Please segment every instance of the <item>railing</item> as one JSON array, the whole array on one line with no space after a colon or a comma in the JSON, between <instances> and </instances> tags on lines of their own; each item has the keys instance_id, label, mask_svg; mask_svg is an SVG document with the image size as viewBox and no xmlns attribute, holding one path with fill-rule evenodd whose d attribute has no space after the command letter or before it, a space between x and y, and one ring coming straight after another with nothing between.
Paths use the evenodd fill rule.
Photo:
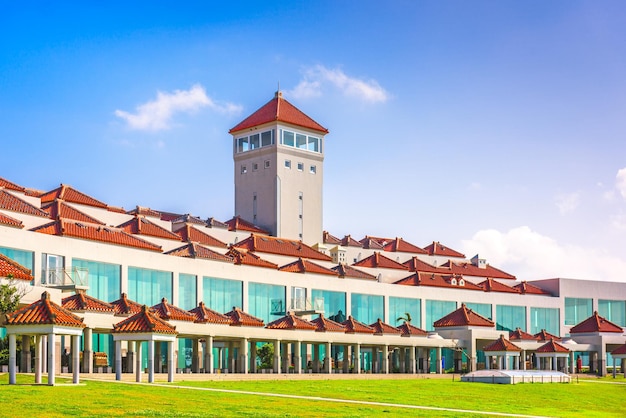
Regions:
<instances>
[{"instance_id":1,"label":"railing","mask_svg":"<svg viewBox=\"0 0 626 418\"><path fill-rule=\"evenodd\" d=\"M66 286L79 286L84 287L88 286L88 268L74 267L69 269L61 268L42 269L41 285L49 287Z\"/></svg>"},{"instance_id":2,"label":"railing","mask_svg":"<svg viewBox=\"0 0 626 418\"><path fill-rule=\"evenodd\" d=\"M291 299L291 305L290 310L297 312L302 312L304 311L309 312L313 311L319 313L324 311L324 298L318 297L312 300L309 298L295 298Z\"/></svg>"}]
</instances>

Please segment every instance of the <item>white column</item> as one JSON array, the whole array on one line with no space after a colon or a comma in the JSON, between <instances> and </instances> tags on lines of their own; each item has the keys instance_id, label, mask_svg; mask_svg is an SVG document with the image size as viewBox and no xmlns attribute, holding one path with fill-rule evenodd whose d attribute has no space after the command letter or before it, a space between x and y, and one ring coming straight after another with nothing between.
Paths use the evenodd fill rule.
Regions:
<instances>
[{"instance_id":1,"label":"white column","mask_svg":"<svg viewBox=\"0 0 626 418\"><path fill-rule=\"evenodd\" d=\"M330 374L332 371L332 357L331 344L332 343L329 342L325 343L325 349L326 353L325 354L324 369L324 373Z\"/></svg>"},{"instance_id":2,"label":"white column","mask_svg":"<svg viewBox=\"0 0 626 418\"><path fill-rule=\"evenodd\" d=\"M154 380L154 363L155 345L155 341L153 340L149 340L148 343L148 382L153 384Z\"/></svg>"},{"instance_id":3,"label":"white column","mask_svg":"<svg viewBox=\"0 0 626 418\"><path fill-rule=\"evenodd\" d=\"M83 332L83 373L92 373L93 362L93 358L92 339L93 337L91 328L85 328Z\"/></svg>"},{"instance_id":4,"label":"white column","mask_svg":"<svg viewBox=\"0 0 626 418\"><path fill-rule=\"evenodd\" d=\"M376 374L380 373L379 356L378 354L379 352L378 346L373 346L372 349L372 373Z\"/></svg>"},{"instance_id":5,"label":"white column","mask_svg":"<svg viewBox=\"0 0 626 418\"><path fill-rule=\"evenodd\" d=\"M115 340L115 367L116 379L117 381L121 381L122 376L122 359L121 340L117 340L116 342Z\"/></svg>"},{"instance_id":6,"label":"white column","mask_svg":"<svg viewBox=\"0 0 626 418\"><path fill-rule=\"evenodd\" d=\"M414 347L409 347L409 363L410 361L409 368L409 373L414 374L416 373L416 358L415 354L416 348Z\"/></svg>"},{"instance_id":7,"label":"white column","mask_svg":"<svg viewBox=\"0 0 626 418\"><path fill-rule=\"evenodd\" d=\"M47 358L48 374L48 385L53 386L55 383L55 365L56 361L55 350L55 333L50 333L47 337L47 352L48 360Z\"/></svg>"},{"instance_id":8,"label":"white column","mask_svg":"<svg viewBox=\"0 0 626 418\"><path fill-rule=\"evenodd\" d=\"M526 370L526 350L522 350L520 356L520 363L521 367L519 367L523 370Z\"/></svg>"},{"instance_id":9,"label":"white column","mask_svg":"<svg viewBox=\"0 0 626 418\"><path fill-rule=\"evenodd\" d=\"M135 344L135 368L136 382L141 382L142 368L142 346L141 341L136 341Z\"/></svg>"},{"instance_id":10,"label":"white column","mask_svg":"<svg viewBox=\"0 0 626 418\"><path fill-rule=\"evenodd\" d=\"M361 344L355 344L354 346L355 354L354 359L355 357L354 373L356 374L360 374L361 372L362 367L361 348Z\"/></svg>"},{"instance_id":11,"label":"white column","mask_svg":"<svg viewBox=\"0 0 626 418\"><path fill-rule=\"evenodd\" d=\"M389 373L389 349L388 345L384 345L383 347L382 360L382 373L387 374Z\"/></svg>"},{"instance_id":12,"label":"white column","mask_svg":"<svg viewBox=\"0 0 626 418\"><path fill-rule=\"evenodd\" d=\"M294 357L294 374L298 374L302 373L302 368L301 351L302 347L301 345L301 341L297 341L295 342Z\"/></svg>"},{"instance_id":13,"label":"white column","mask_svg":"<svg viewBox=\"0 0 626 418\"><path fill-rule=\"evenodd\" d=\"M256 374L257 372L257 342L253 340L250 344L250 352L251 350L249 363L250 365L250 373Z\"/></svg>"},{"instance_id":14,"label":"white column","mask_svg":"<svg viewBox=\"0 0 626 418\"><path fill-rule=\"evenodd\" d=\"M280 374L281 372L281 341L279 340L275 340L274 343L274 362L273 366L274 370L275 373Z\"/></svg>"},{"instance_id":15,"label":"white column","mask_svg":"<svg viewBox=\"0 0 626 418\"><path fill-rule=\"evenodd\" d=\"M167 360L168 366L168 382L173 382L174 380L175 364L174 365L175 360L174 351L174 341L168 341L167 345L168 351L168 362Z\"/></svg>"},{"instance_id":16,"label":"white column","mask_svg":"<svg viewBox=\"0 0 626 418\"><path fill-rule=\"evenodd\" d=\"M249 369L249 360L248 339L244 337L241 341L240 348L240 362L239 371L244 374L247 374Z\"/></svg>"},{"instance_id":17,"label":"white column","mask_svg":"<svg viewBox=\"0 0 626 418\"><path fill-rule=\"evenodd\" d=\"M213 360L212 356L213 348L213 336L206 336L205 339L204 363L205 373L213 374Z\"/></svg>"},{"instance_id":18,"label":"white column","mask_svg":"<svg viewBox=\"0 0 626 418\"><path fill-rule=\"evenodd\" d=\"M437 347L436 354L437 360L436 369L436 373L438 374L442 374L442 349L441 347Z\"/></svg>"},{"instance_id":19,"label":"white column","mask_svg":"<svg viewBox=\"0 0 626 418\"><path fill-rule=\"evenodd\" d=\"M42 363L42 369L41 367L42 372L47 371L48 367L47 368L48 360L47 362L48 342L47 335L43 335L41 336L42 340L42 357L41 355Z\"/></svg>"},{"instance_id":20,"label":"white column","mask_svg":"<svg viewBox=\"0 0 626 418\"><path fill-rule=\"evenodd\" d=\"M80 359L80 335L72 335L72 360L73 384L79 384Z\"/></svg>"},{"instance_id":21,"label":"white column","mask_svg":"<svg viewBox=\"0 0 626 418\"><path fill-rule=\"evenodd\" d=\"M16 334L9 334L9 384L13 385L16 384Z\"/></svg>"},{"instance_id":22,"label":"white column","mask_svg":"<svg viewBox=\"0 0 626 418\"><path fill-rule=\"evenodd\" d=\"M36 335L35 338L35 383L41 384L42 366L42 335Z\"/></svg>"}]
</instances>

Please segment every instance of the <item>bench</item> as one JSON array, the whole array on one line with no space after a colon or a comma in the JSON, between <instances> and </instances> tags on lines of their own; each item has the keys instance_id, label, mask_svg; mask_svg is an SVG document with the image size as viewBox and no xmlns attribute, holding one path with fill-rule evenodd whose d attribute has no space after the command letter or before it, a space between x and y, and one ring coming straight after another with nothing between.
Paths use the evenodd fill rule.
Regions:
<instances>
[{"instance_id":1,"label":"bench","mask_svg":"<svg viewBox=\"0 0 626 418\"><path fill-rule=\"evenodd\" d=\"M103 367L108 367L108 356L106 352L94 352L93 354L93 358L94 368Z\"/></svg>"}]
</instances>

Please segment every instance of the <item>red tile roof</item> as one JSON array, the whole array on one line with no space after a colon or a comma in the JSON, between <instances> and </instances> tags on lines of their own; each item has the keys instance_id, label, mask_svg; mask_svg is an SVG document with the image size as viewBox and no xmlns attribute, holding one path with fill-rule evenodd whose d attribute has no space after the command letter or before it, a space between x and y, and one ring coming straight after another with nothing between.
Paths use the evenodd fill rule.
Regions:
<instances>
[{"instance_id":1,"label":"red tile roof","mask_svg":"<svg viewBox=\"0 0 626 418\"><path fill-rule=\"evenodd\" d=\"M367 236L366 237L362 239L359 241L363 247L364 249L377 250L383 250L384 248L383 244L378 241L374 238Z\"/></svg>"},{"instance_id":2,"label":"red tile roof","mask_svg":"<svg viewBox=\"0 0 626 418\"><path fill-rule=\"evenodd\" d=\"M209 217L206 222L206 225L212 228L216 228L227 229L229 228L228 224L224 222L222 222L212 217Z\"/></svg>"},{"instance_id":3,"label":"red tile roof","mask_svg":"<svg viewBox=\"0 0 626 418\"><path fill-rule=\"evenodd\" d=\"M104 225L104 223L74 208L60 200L56 200L42 206L42 210L46 211L51 219L56 220L63 218L83 222L95 224Z\"/></svg>"},{"instance_id":4,"label":"red tile roof","mask_svg":"<svg viewBox=\"0 0 626 418\"><path fill-rule=\"evenodd\" d=\"M362 244L358 241L354 239L349 235L345 235L341 240L340 244L341 246L352 247L362 248Z\"/></svg>"},{"instance_id":5,"label":"red tile roof","mask_svg":"<svg viewBox=\"0 0 626 418\"><path fill-rule=\"evenodd\" d=\"M415 256L403 263L410 271L418 272L422 272L439 273L440 269L422 260Z\"/></svg>"},{"instance_id":6,"label":"red tile roof","mask_svg":"<svg viewBox=\"0 0 626 418\"><path fill-rule=\"evenodd\" d=\"M162 215L161 212L145 207L140 206L136 206L135 208L126 212L127 214L134 215L138 215L155 217L160 219Z\"/></svg>"},{"instance_id":7,"label":"red tile roof","mask_svg":"<svg viewBox=\"0 0 626 418\"><path fill-rule=\"evenodd\" d=\"M408 337L413 335L416 336L426 336L428 335L427 331L412 325L409 323L405 321L403 324L397 327L401 332L403 337Z\"/></svg>"},{"instance_id":8,"label":"red tile roof","mask_svg":"<svg viewBox=\"0 0 626 418\"><path fill-rule=\"evenodd\" d=\"M519 289L505 285L493 279L489 278L484 281L478 284L481 287L487 292L497 292L512 293L516 293L516 294L520 293Z\"/></svg>"},{"instance_id":9,"label":"red tile roof","mask_svg":"<svg viewBox=\"0 0 626 418\"><path fill-rule=\"evenodd\" d=\"M540 288L525 281L522 281L522 282L514 286L515 288L519 289L522 294L530 294L547 295L551 295L551 293Z\"/></svg>"},{"instance_id":10,"label":"red tile roof","mask_svg":"<svg viewBox=\"0 0 626 418\"><path fill-rule=\"evenodd\" d=\"M189 311L191 313L196 317L195 322L200 323L225 324L230 324L230 319L228 316L224 315L206 307L206 305L201 301L197 307Z\"/></svg>"},{"instance_id":11,"label":"red tile roof","mask_svg":"<svg viewBox=\"0 0 626 418\"><path fill-rule=\"evenodd\" d=\"M332 235L326 231L323 231L323 242L327 244L341 245L341 240L338 238Z\"/></svg>"},{"instance_id":12,"label":"red tile roof","mask_svg":"<svg viewBox=\"0 0 626 418\"><path fill-rule=\"evenodd\" d=\"M161 212L161 220L168 221L177 224L181 223L190 224L200 225L204 227L207 226L206 222L195 216L188 214L184 214L176 217L175 214Z\"/></svg>"},{"instance_id":13,"label":"red tile roof","mask_svg":"<svg viewBox=\"0 0 626 418\"><path fill-rule=\"evenodd\" d=\"M509 333L509 339L512 340L536 340L536 337L522 330L519 327Z\"/></svg>"},{"instance_id":14,"label":"red tile roof","mask_svg":"<svg viewBox=\"0 0 626 418\"><path fill-rule=\"evenodd\" d=\"M538 341L547 341L554 340L559 341L562 339L561 338L557 336L547 332L544 328L541 331L535 334L534 333L534 338Z\"/></svg>"},{"instance_id":15,"label":"red tile roof","mask_svg":"<svg viewBox=\"0 0 626 418\"><path fill-rule=\"evenodd\" d=\"M48 292L43 292L41 299L27 306L7 315L7 325L31 325L50 324L69 327L84 328L83 320L69 311L58 305L50 300L50 296Z\"/></svg>"},{"instance_id":16,"label":"red tile roof","mask_svg":"<svg viewBox=\"0 0 626 418\"><path fill-rule=\"evenodd\" d=\"M181 237L178 235L150 221L142 216L135 216L134 218L118 226L117 227L130 234L137 234L172 240L181 241Z\"/></svg>"},{"instance_id":17,"label":"red tile roof","mask_svg":"<svg viewBox=\"0 0 626 418\"><path fill-rule=\"evenodd\" d=\"M229 250L226 255L231 257L236 265L247 265L274 269L278 269L278 265L270 262L263 259L257 255L244 249L240 249L232 247Z\"/></svg>"},{"instance_id":18,"label":"red tile roof","mask_svg":"<svg viewBox=\"0 0 626 418\"><path fill-rule=\"evenodd\" d=\"M227 244L198 229L191 225L186 224L181 228L174 232L180 236L183 241L193 242L197 242L204 245L216 247L227 248L228 246Z\"/></svg>"},{"instance_id":19,"label":"red tile roof","mask_svg":"<svg viewBox=\"0 0 626 418\"><path fill-rule=\"evenodd\" d=\"M0 188L4 188L12 190L24 192L25 188L9 181L1 177L0 178Z\"/></svg>"},{"instance_id":20,"label":"red tile roof","mask_svg":"<svg viewBox=\"0 0 626 418\"><path fill-rule=\"evenodd\" d=\"M317 325L311 322L304 319L297 317L294 313L290 312L288 314L266 325L266 328L271 329L299 330L317 330Z\"/></svg>"},{"instance_id":21,"label":"red tile roof","mask_svg":"<svg viewBox=\"0 0 626 418\"><path fill-rule=\"evenodd\" d=\"M433 241L433 243L429 245L423 248L428 252L429 255L434 255L452 257L465 258L465 255L443 245L438 242Z\"/></svg>"},{"instance_id":22,"label":"red tile roof","mask_svg":"<svg viewBox=\"0 0 626 418\"><path fill-rule=\"evenodd\" d=\"M611 355L625 355L626 353L626 344L622 345L612 351L611 350Z\"/></svg>"},{"instance_id":23,"label":"red tile roof","mask_svg":"<svg viewBox=\"0 0 626 418\"><path fill-rule=\"evenodd\" d=\"M377 277L373 275L364 272L346 264L339 264L331 269L335 271L339 274L339 277L344 278L348 277L349 278L353 278L369 280L377 280Z\"/></svg>"},{"instance_id":24,"label":"red tile roof","mask_svg":"<svg viewBox=\"0 0 626 418\"><path fill-rule=\"evenodd\" d=\"M0 209L36 216L43 217L47 218L49 214L44 211L17 197L1 188L0 191Z\"/></svg>"},{"instance_id":25,"label":"red tile roof","mask_svg":"<svg viewBox=\"0 0 626 418\"><path fill-rule=\"evenodd\" d=\"M116 228L83 223L62 219L30 229L32 231L52 235L70 237L95 241L111 244L137 248L158 252L162 251L161 247L126 233Z\"/></svg>"},{"instance_id":26,"label":"red tile roof","mask_svg":"<svg viewBox=\"0 0 626 418\"><path fill-rule=\"evenodd\" d=\"M233 259L230 257L216 252L197 243L187 243L187 244L172 250L165 252L165 254L182 257L191 258L195 258L208 259L226 262L233 262Z\"/></svg>"},{"instance_id":27,"label":"red tile roof","mask_svg":"<svg viewBox=\"0 0 626 418\"><path fill-rule=\"evenodd\" d=\"M0 277L7 277L10 275L17 280L32 281L33 277L30 270L6 256L0 253Z\"/></svg>"},{"instance_id":28,"label":"red tile roof","mask_svg":"<svg viewBox=\"0 0 626 418\"><path fill-rule=\"evenodd\" d=\"M427 254L427 251L415 245L403 240L403 239L398 237L386 243L384 246L385 251L394 252L402 252L423 254Z\"/></svg>"},{"instance_id":29,"label":"red tile roof","mask_svg":"<svg viewBox=\"0 0 626 418\"><path fill-rule=\"evenodd\" d=\"M375 330L371 327L360 322L355 319L350 315L347 320L341 324L345 327L345 333L361 333L374 334Z\"/></svg>"},{"instance_id":30,"label":"red tile roof","mask_svg":"<svg viewBox=\"0 0 626 418\"><path fill-rule=\"evenodd\" d=\"M485 346L483 349L484 352L522 352L521 348L512 343L506 339L505 339L503 335L499 335L501 336L495 341Z\"/></svg>"},{"instance_id":31,"label":"red tile roof","mask_svg":"<svg viewBox=\"0 0 626 418\"><path fill-rule=\"evenodd\" d=\"M231 321L230 326L250 326L263 327L265 323L260 319L249 314L243 311L237 307L233 307L233 309L224 314L229 317Z\"/></svg>"},{"instance_id":32,"label":"red tile roof","mask_svg":"<svg viewBox=\"0 0 626 418\"><path fill-rule=\"evenodd\" d=\"M402 334L402 331L399 329L383 322L379 317L378 320L374 323L368 326L374 329L374 334L378 335L391 334Z\"/></svg>"},{"instance_id":33,"label":"red tile roof","mask_svg":"<svg viewBox=\"0 0 626 418\"><path fill-rule=\"evenodd\" d=\"M70 186L61 184L58 188L43 194L40 197L42 204L51 202L57 199L66 200L64 201L90 206L102 208L107 208L106 204L76 190Z\"/></svg>"},{"instance_id":34,"label":"red tile roof","mask_svg":"<svg viewBox=\"0 0 626 418\"><path fill-rule=\"evenodd\" d=\"M239 131L267 123L274 122L282 122L316 131L322 133L328 133L328 130L313 120L282 97L282 92L278 91L272 99L234 127L228 132L232 134Z\"/></svg>"},{"instance_id":35,"label":"red tile roof","mask_svg":"<svg viewBox=\"0 0 626 418\"><path fill-rule=\"evenodd\" d=\"M129 299L128 298L126 293L122 293L119 299L115 301L111 302L111 304L115 310L115 315L122 315L135 314L142 311L142 305L136 302Z\"/></svg>"},{"instance_id":36,"label":"red tile roof","mask_svg":"<svg viewBox=\"0 0 626 418\"><path fill-rule=\"evenodd\" d=\"M114 313L115 309L111 304L102 301L79 291L73 295L62 299L62 307L70 311L95 312Z\"/></svg>"},{"instance_id":37,"label":"red tile roof","mask_svg":"<svg viewBox=\"0 0 626 418\"><path fill-rule=\"evenodd\" d=\"M624 329L618 325L610 321L599 315L597 311L595 311L592 316L588 318L576 325L570 329L570 334L579 333L595 333L599 332L618 333L623 333Z\"/></svg>"},{"instance_id":38,"label":"red tile roof","mask_svg":"<svg viewBox=\"0 0 626 418\"><path fill-rule=\"evenodd\" d=\"M334 276L338 276L338 273L335 271L319 265L302 258L300 258L293 262L283 266L279 267L279 271L283 271L299 273L309 273L322 274Z\"/></svg>"},{"instance_id":39,"label":"red tile roof","mask_svg":"<svg viewBox=\"0 0 626 418\"><path fill-rule=\"evenodd\" d=\"M13 227L20 228L20 229L24 227L22 221L16 219L4 214L0 213L0 224L7 226Z\"/></svg>"},{"instance_id":40,"label":"red tile roof","mask_svg":"<svg viewBox=\"0 0 626 418\"><path fill-rule=\"evenodd\" d=\"M162 302L158 304L151 307L151 311L152 311L162 319L167 320L173 320L194 322L196 319L195 315L187 311L168 303L167 298L162 298Z\"/></svg>"},{"instance_id":41,"label":"red tile roof","mask_svg":"<svg viewBox=\"0 0 626 418\"><path fill-rule=\"evenodd\" d=\"M407 267L391 259L384 256L378 252L374 252L372 255L353 264L353 266L365 267L374 268L383 268L404 270L408 270Z\"/></svg>"},{"instance_id":42,"label":"red tile roof","mask_svg":"<svg viewBox=\"0 0 626 418\"><path fill-rule=\"evenodd\" d=\"M246 231L259 234L269 235L269 232L245 220L239 216L236 216L224 223L228 226L229 231Z\"/></svg>"},{"instance_id":43,"label":"red tile roof","mask_svg":"<svg viewBox=\"0 0 626 418\"><path fill-rule=\"evenodd\" d=\"M415 273L412 275L397 281L393 284L413 286L426 286L450 288L462 289L469 290L484 291L483 288L471 282L466 280L461 276L436 274L434 273Z\"/></svg>"},{"instance_id":44,"label":"red tile roof","mask_svg":"<svg viewBox=\"0 0 626 418\"><path fill-rule=\"evenodd\" d=\"M467 276L472 276L514 280L517 277L489 265L486 265L484 269L469 263L464 262L460 263L449 261L440 266L440 271L446 269L455 274L459 274Z\"/></svg>"},{"instance_id":45,"label":"red tile roof","mask_svg":"<svg viewBox=\"0 0 626 418\"><path fill-rule=\"evenodd\" d=\"M341 324L329 319L325 318L323 314L320 314L319 317L311 321L312 323L316 325L316 332L345 332L345 327Z\"/></svg>"},{"instance_id":46,"label":"red tile roof","mask_svg":"<svg viewBox=\"0 0 626 418\"><path fill-rule=\"evenodd\" d=\"M260 253L266 253L289 256L320 260L325 261L332 261L331 257L317 251L311 247L305 244L301 241L251 234L249 237L233 245L233 248L245 249L249 251Z\"/></svg>"},{"instance_id":47,"label":"red tile roof","mask_svg":"<svg viewBox=\"0 0 626 418\"><path fill-rule=\"evenodd\" d=\"M570 351L569 349L560 344L556 341L552 339L545 344L537 348L536 352L539 353L569 353Z\"/></svg>"},{"instance_id":48,"label":"red tile roof","mask_svg":"<svg viewBox=\"0 0 626 418\"><path fill-rule=\"evenodd\" d=\"M108 205L107 207L107 211L110 212L124 214L126 214L126 210L122 207L120 207Z\"/></svg>"},{"instance_id":49,"label":"red tile roof","mask_svg":"<svg viewBox=\"0 0 626 418\"><path fill-rule=\"evenodd\" d=\"M176 327L171 325L163 319L159 318L156 314L151 312L147 306L143 305L141 311L118 323L113 325L112 333L145 333L168 334L178 334Z\"/></svg>"},{"instance_id":50,"label":"red tile roof","mask_svg":"<svg viewBox=\"0 0 626 418\"><path fill-rule=\"evenodd\" d=\"M464 304L459 308L449 314L434 322L434 328L445 327L473 326L488 327L494 327L495 323L470 309Z\"/></svg>"}]
</instances>

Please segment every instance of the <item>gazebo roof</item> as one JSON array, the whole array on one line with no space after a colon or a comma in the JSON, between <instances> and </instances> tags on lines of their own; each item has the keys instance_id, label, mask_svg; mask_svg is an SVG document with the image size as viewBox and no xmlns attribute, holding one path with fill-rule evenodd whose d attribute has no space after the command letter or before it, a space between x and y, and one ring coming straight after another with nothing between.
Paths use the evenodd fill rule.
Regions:
<instances>
[{"instance_id":1,"label":"gazebo roof","mask_svg":"<svg viewBox=\"0 0 626 418\"><path fill-rule=\"evenodd\" d=\"M288 314L266 325L266 328L271 329L277 329L300 330L317 330L317 325L311 322L298 317L292 312L289 312Z\"/></svg>"},{"instance_id":2,"label":"gazebo roof","mask_svg":"<svg viewBox=\"0 0 626 418\"><path fill-rule=\"evenodd\" d=\"M401 332L403 337L404 336L427 336L428 332L405 321L403 324L397 327Z\"/></svg>"},{"instance_id":3,"label":"gazebo roof","mask_svg":"<svg viewBox=\"0 0 626 418\"><path fill-rule=\"evenodd\" d=\"M596 310L593 315L571 328L570 334L581 333L597 333L601 332L618 333L623 333L624 331L620 326L610 321L599 315Z\"/></svg>"},{"instance_id":4,"label":"gazebo roof","mask_svg":"<svg viewBox=\"0 0 626 418\"><path fill-rule=\"evenodd\" d=\"M561 341L561 338L557 336L547 332L544 328L538 333L534 334L534 338L538 341L551 341L549 340Z\"/></svg>"},{"instance_id":5,"label":"gazebo roof","mask_svg":"<svg viewBox=\"0 0 626 418\"><path fill-rule=\"evenodd\" d=\"M546 343L538 348L537 348L536 352L539 353L568 353L571 351L556 341L552 339Z\"/></svg>"},{"instance_id":6,"label":"gazebo roof","mask_svg":"<svg viewBox=\"0 0 626 418\"><path fill-rule=\"evenodd\" d=\"M484 352L521 352L521 348L512 343L503 337L505 336L500 334L500 337L495 341L485 346L483 349Z\"/></svg>"},{"instance_id":7,"label":"gazebo roof","mask_svg":"<svg viewBox=\"0 0 626 418\"><path fill-rule=\"evenodd\" d=\"M461 307L440 319L434 322L434 327L447 327L470 326L490 327L494 327L495 323L470 309L463 303Z\"/></svg>"},{"instance_id":8,"label":"gazebo roof","mask_svg":"<svg viewBox=\"0 0 626 418\"><path fill-rule=\"evenodd\" d=\"M235 326L252 326L261 327L265 326L264 321L256 317L245 312L237 307L233 307L233 309L224 314L229 317L231 321L230 325Z\"/></svg>"},{"instance_id":9,"label":"gazebo roof","mask_svg":"<svg viewBox=\"0 0 626 418\"><path fill-rule=\"evenodd\" d=\"M126 319L114 325L113 328L112 333L145 333L168 334L177 334L176 327L171 325L166 321L160 318L145 305L143 305L141 311Z\"/></svg>"},{"instance_id":10,"label":"gazebo roof","mask_svg":"<svg viewBox=\"0 0 626 418\"><path fill-rule=\"evenodd\" d=\"M536 341L537 339L536 337L522 330L519 327L509 333L509 340L529 340Z\"/></svg>"},{"instance_id":11,"label":"gazebo roof","mask_svg":"<svg viewBox=\"0 0 626 418\"><path fill-rule=\"evenodd\" d=\"M229 317L211 309L207 308L205 304L201 301L197 307L189 311L189 312L195 316L195 322L199 323L230 324L231 321Z\"/></svg>"},{"instance_id":12,"label":"gazebo roof","mask_svg":"<svg viewBox=\"0 0 626 418\"><path fill-rule=\"evenodd\" d=\"M79 328L84 328L85 326L82 319L50 300L50 295L47 291L42 293L41 299L25 307L20 309L13 313L7 315L7 325L40 325L47 324Z\"/></svg>"},{"instance_id":13,"label":"gazebo roof","mask_svg":"<svg viewBox=\"0 0 626 418\"><path fill-rule=\"evenodd\" d=\"M374 334L378 335L389 334L402 334L402 331L397 328L385 323L379 318L378 318L376 322L372 324L368 325L375 330Z\"/></svg>"},{"instance_id":14,"label":"gazebo roof","mask_svg":"<svg viewBox=\"0 0 626 418\"><path fill-rule=\"evenodd\" d=\"M350 315L347 320L342 323L345 328L345 333L360 333L375 334L375 329L356 320Z\"/></svg>"},{"instance_id":15,"label":"gazebo roof","mask_svg":"<svg viewBox=\"0 0 626 418\"><path fill-rule=\"evenodd\" d=\"M107 313L114 313L115 311L114 307L110 304L88 295L82 291L78 291L76 294L62 299L62 307L70 311L100 312Z\"/></svg>"},{"instance_id":16,"label":"gazebo roof","mask_svg":"<svg viewBox=\"0 0 626 418\"><path fill-rule=\"evenodd\" d=\"M162 300L159 304L152 306L151 310L158 315L161 319L168 320L174 320L194 322L196 320L196 316L193 314L180 308L168 303L167 298L162 298Z\"/></svg>"},{"instance_id":17,"label":"gazebo roof","mask_svg":"<svg viewBox=\"0 0 626 418\"><path fill-rule=\"evenodd\" d=\"M320 314L319 317L311 321L312 323L316 325L316 331L321 332L345 332L345 327L341 324L327 318L322 314Z\"/></svg>"},{"instance_id":18,"label":"gazebo roof","mask_svg":"<svg viewBox=\"0 0 626 418\"><path fill-rule=\"evenodd\" d=\"M110 303L113 307L116 315L124 315L135 314L142 311L142 305L136 302L129 299L128 298L126 293L122 293L119 299Z\"/></svg>"}]
</instances>

